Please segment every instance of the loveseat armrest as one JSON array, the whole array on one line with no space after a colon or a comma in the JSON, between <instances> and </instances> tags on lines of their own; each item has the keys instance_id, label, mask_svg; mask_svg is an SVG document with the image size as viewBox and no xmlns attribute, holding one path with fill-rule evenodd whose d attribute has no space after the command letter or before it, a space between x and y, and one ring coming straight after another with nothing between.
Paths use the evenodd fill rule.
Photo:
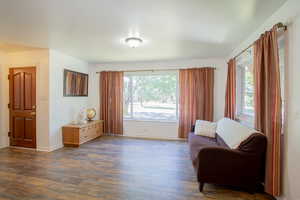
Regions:
<instances>
[{"instance_id":1,"label":"loveseat armrest","mask_svg":"<svg viewBox=\"0 0 300 200\"><path fill-rule=\"evenodd\" d=\"M198 170L197 174L199 182L211 182L221 184L226 184L230 182L234 185L249 184L249 182L254 183L258 183L262 180L261 172L264 167L263 159L258 155L240 151L235 149L231 149L219 147L206 147L201 149L198 155Z\"/></svg>"}]
</instances>

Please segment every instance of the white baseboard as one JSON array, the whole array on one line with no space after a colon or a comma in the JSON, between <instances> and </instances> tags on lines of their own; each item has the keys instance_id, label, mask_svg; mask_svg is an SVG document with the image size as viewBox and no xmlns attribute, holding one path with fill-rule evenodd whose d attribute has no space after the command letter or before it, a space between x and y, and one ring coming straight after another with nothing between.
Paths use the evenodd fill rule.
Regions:
<instances>
[{"instance_id":1,"label":"white baseboard","mask_svg":"<svg viewBox=\"0 0 300 200\"><path fill-rule=\"evenodd\" d=\"M37 147L36 149L30 149L32 150L40 151L41 152L50 152L54 151L63 147L63 145L55 145L57 146L47 147ZM11 146L7 145L0 144L0 149L8 147L9 147ZM11 147L14 148L21 148L23 147ZM25 149L29 149L31 148L23 148Z\"/></svg>"},{"instance_id":2,"label":"white baseboard","mask_svg":"<svg viewBox=\"0 0 300 200\"><path fill-rule=\"evenodd\" d=\"M54 151L58 149L63 148L63 144L58 144L53 146L52 146L48 149L51 151L49 152Z\"/></svg>"},{"instance_id":3,"label":"white baseboard","mask_svg":"<svg viewBox=\"0 0 300 200\"><path fill-rule=\"evenodd\" d=\"M50 152L50 148L48 147L37 147L36 151L37 149L37 151L46 152Z\"/></svg>"},{"instance_id":4,"label":"white baseboard","mask_svg":"<svg viewBox=\"0 0 300 200\"><path fill-rule=\"evenodd\" d=\"M38 146L37 151L46 152L50 152L54 151L63 147L63 145L61 144L57 144L59 145L56 145L48 147L39 147Z\"/></svg>"},{"instance_id":5,"label":"white baseboard","mask_svg":"<svg viewBox=\"0 0 300 200\"><path fill-rule=\"evenodd\" d=\"M0 148L4 148L9 146L9 141L7 136L0 136Z\"/></svg>"},{"instance_id":6,"label":"white baseboard","mask_svg":"<svg viewBox=\"0 0 300 200\"><path fill-rule=\"evenodd\" d=\"M276 200L286 200L288 199L284 196L280 197L276 197Z\"/></svg>"},{"instance_id":7,"label":"white baseboard","mask_svg":"<svg viewBox=\"0 0 300 200\"><path fill-rule=\"evenodd\" d=\"M36 149L32 148L21 147L15 146L9 146L9 148L14 149L26 150L33 151L38 151Z\"/></svg>"}]
</instances>

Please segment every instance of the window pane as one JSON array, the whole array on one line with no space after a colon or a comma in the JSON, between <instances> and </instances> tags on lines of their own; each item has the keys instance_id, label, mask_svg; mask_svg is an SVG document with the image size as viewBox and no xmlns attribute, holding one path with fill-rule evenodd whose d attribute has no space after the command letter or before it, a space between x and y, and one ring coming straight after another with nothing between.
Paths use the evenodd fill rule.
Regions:
<instances>
[{"instance_id":1,"label":"window pane","mask_svg":"<svg viewBox=\"0 0 300 200\"><path fill-rule=\"evenodd\" d=\"M243 108L243 113L249 115L254 115L254 80L252 68L252 65L247 65L249 66L245 66L245 72L244 87L244 92L243 90L244 96Z\"/></svg>"},{"instance_id":2,"label":"window pane","mask_svg":"<svg viewBox=\"0 0 300 200\"><path fill-rule=\"evenodd\" d=\"M128 111L123 113L125 118L130 117L134 119L147 120L177 120L177 73L163 73L159 74L155 73L146 74L140 74L134 73L132 74L125 75L124 82L124 108ZM125 103L126 99L129 99L130 103L126 102ZM131 111L129 110L132 109L132 116L129 114ZM132 100L131 102L130 96L132 96ZM130 106L132 103L132 108Z\"/></svg>"},{"instance_id":3,"label":"window pane","mask_svg":"<svg viewBox=\"0 0 300 200\"><path fill-rule=\"evenodd\" d=\"M123 114L125 118L127 118L131 117L131 103L130 86L131 80L130 82L130 77L128 77L124 76L124 92L123 97L124 95L123 99L124 97L123 103L124 101L123 110Z\"/></svg>"},{"instance_id":4,"label":"window pane","mask_svg":"<svg viewBox=\"0 0 300 200\"><path fill-rule=\"evenodd\" d=\"M253 50L254 49L250 48L242 54L237 58L237 91L236 89L237 95L236 94L237 100L237 116L239 120L239 121L248 126L254 127L254 85L253 62Z\"/></svg>"},{"instance_id":5,"label":"window pane","mask_svg":"<svg viewBox=\"0 0 300 200\"><path fill-rule=\"evenodd\" d=\"M286 123L285 122L285 108L286 104L285 95L285 86L286 88L285 81L285 62L286 56L285 58L286 46L286 38L285 34L281 34L278 39L279 52L279 56L280 74L281 91L282 105L282 124Z\"/></svg>"}]
</instances>

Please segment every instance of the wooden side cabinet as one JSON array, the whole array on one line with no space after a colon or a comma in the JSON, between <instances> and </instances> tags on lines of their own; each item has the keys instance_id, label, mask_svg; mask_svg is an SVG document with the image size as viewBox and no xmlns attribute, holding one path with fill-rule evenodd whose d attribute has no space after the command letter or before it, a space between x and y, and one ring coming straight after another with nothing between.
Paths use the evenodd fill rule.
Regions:
<instances>
[{"instance_id":1,"label":"wooden side cabinet","mask_svg":"<svg viewBox=\"0 0 300 200\"><path fill-rule=\"evenodd\" d=\"M79 145L103 135L103 121L101 120L95 120L93 121L86 123L88 124L76 125L70 124L62 127L63 139L64 146L78 147Z\"/></svg>"}]
</instances>

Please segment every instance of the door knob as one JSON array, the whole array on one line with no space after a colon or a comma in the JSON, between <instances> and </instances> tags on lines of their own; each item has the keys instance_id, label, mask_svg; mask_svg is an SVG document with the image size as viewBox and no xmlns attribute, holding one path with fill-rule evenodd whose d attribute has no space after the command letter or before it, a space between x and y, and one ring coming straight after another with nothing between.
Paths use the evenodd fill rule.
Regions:
<instances>
[{"instance_id":1,"label":"door knob","mask_svg":"<svg viewBox=\"0 0 300 200\"><path fill-rule=\"evenodd\" d=\"M32 112L29 114L33 115L36 115L36 112Z\"/></svg>"},{"instance_id":2,"label":"door knob","mask_svg":"<svg viewBox=\"0 0 300 200\"><path fill-rule=\"evenodd\" d=\"M36 106L34 105L33 104L32 109L36 109Z\"/></svg>"}]
</instances>

